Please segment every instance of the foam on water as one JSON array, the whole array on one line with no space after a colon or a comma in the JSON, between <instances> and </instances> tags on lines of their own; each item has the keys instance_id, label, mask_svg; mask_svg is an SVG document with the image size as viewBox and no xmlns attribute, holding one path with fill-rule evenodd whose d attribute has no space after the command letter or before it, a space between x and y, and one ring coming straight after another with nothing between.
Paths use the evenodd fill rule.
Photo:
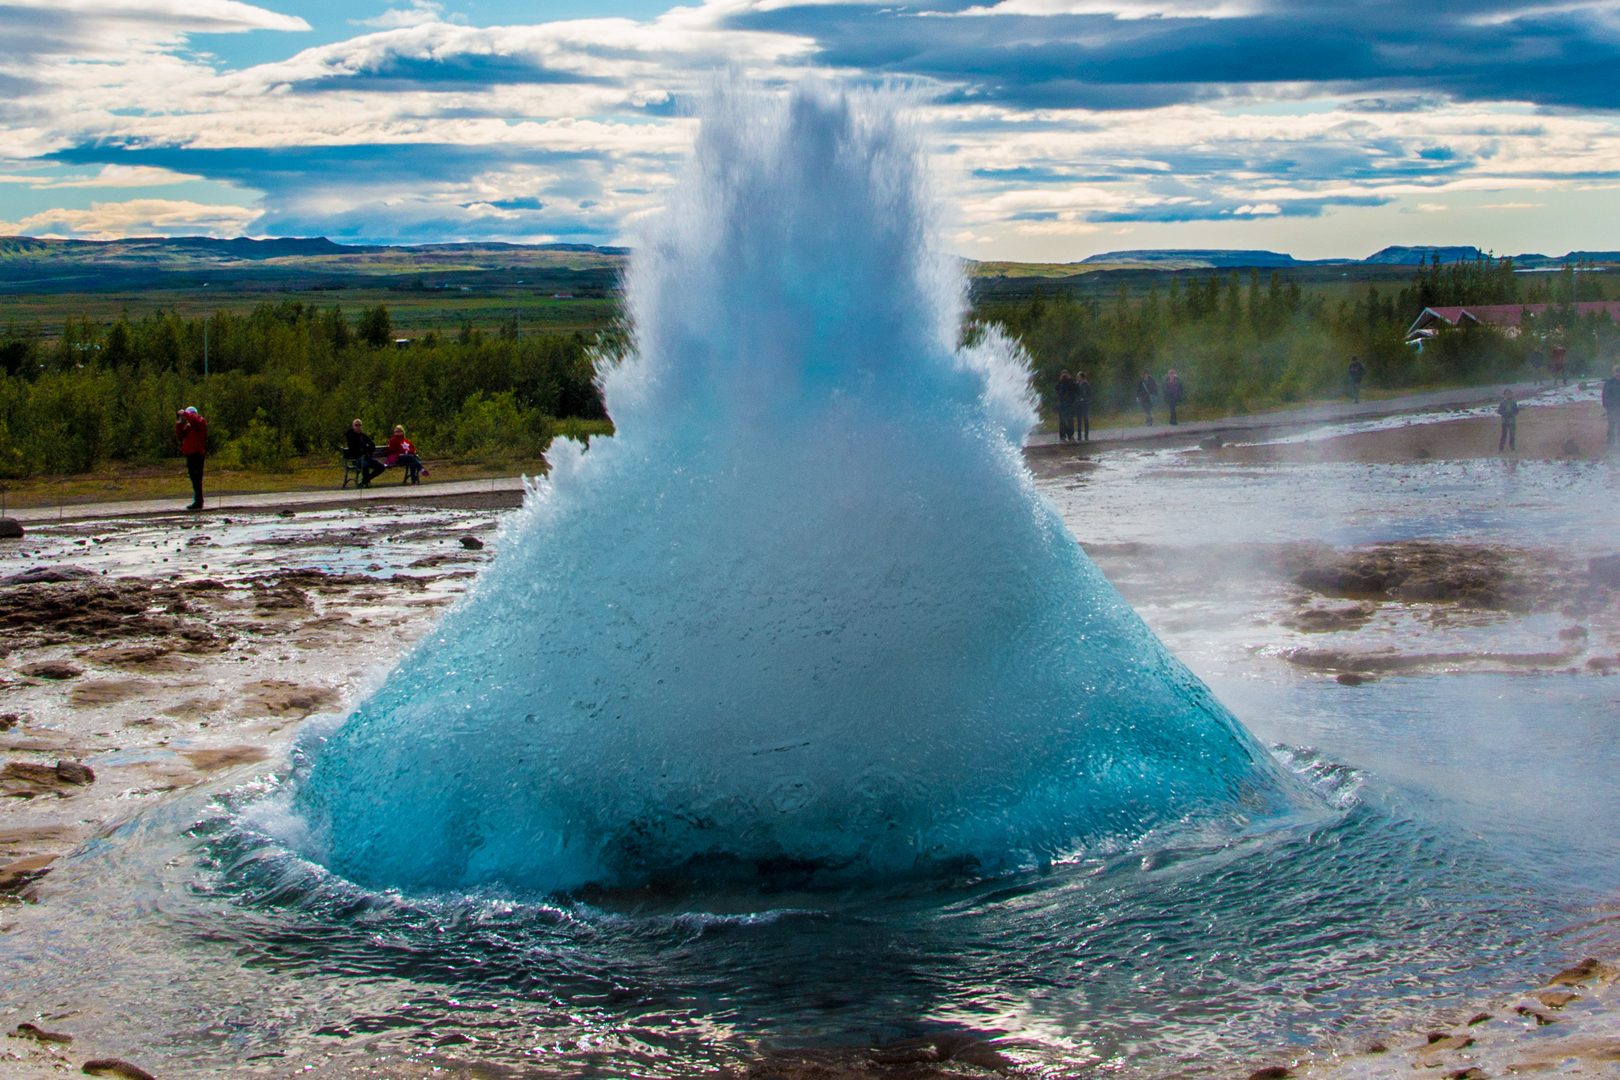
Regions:
<instances>
[{"instance_id":1,"label":"foam on water","mask_svg":"<svg viewBox=\"0 0 1620 1080\"><path fill-rule=\"evenodd\" d=\"M959 347L966 286L959 265L934 249L935 222L920 142L891 98L805 86L784 97L730 88L712 97L689 170L637 247L626 289L635 347L603 380L619 435L580 452L560 443L551 473L504 529L496 563L365 704L318 748L295 802L325 863L363 885L464 888L491 882L543 890L640 882L662 875L744 878L812 885L965 867L980 873L1050 861L1198 815L1267 812L1289 789L1266 753L1158 641L1095 569L1032 482L1018 449L1034 417L1024 356L996 333Z\"/></svg>"}]
</instances>

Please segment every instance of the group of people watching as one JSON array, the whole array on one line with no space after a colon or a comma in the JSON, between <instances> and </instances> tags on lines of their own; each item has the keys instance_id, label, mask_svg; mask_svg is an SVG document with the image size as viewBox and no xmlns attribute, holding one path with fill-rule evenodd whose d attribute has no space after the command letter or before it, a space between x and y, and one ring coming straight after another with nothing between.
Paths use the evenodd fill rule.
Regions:
<instances>
[{"instance_id":1,"label":"group of people watching","mask_svg":"<svg viewBox=\"0 0 1620 1080\"><path fill-rule=\"evenodd\" d=\"M1170 369L1166 373L1162 390L1150 372L1144 372L1140 375L1136 389L1136 400L1144 413L1146 426L1154 426L1153 404L1162 398L1168 414L1168 423L1173 426L1179 423L1177 409L1184 397L1184 387L1175 369Z\"/></svg>"},{"instance_id":2,"label":"group of people watching","mask_svg":"<svg viewBox=\"0 0 1620 1080\"><path fill-rule=\"evenodd\" d=\"M373 479L387 468L397 466L407 469L405 482L420 483L420 476L429 473L420 460L402 425L397 425L385 447L379 448L375 442L365 431L361 419L355 419L345 434L346 444L344 456L360 466L362 472L358 487L368 487Z\"/></svg>"},{"instance_id":3,"label":"group of people watching","mask_svg":"<svg viewBox=\"0 0 1620 1080\"><path fill-rule=\"evenodd\" d=\"M386 446L379 448L365 431L361 420L355 419L346 433L345 456L363 469L359 487L369 486L370 481L389 467L398 466L406 468L406 482L419 483L421 476L429 474L401 425L396 426ZM207 447L208 430L207 421L193 405L176 412L175 434L185 460L194 495L193 502L184 509L191 511L203 510L204 506L202 483Z\"/></svg>"}]
</instances>

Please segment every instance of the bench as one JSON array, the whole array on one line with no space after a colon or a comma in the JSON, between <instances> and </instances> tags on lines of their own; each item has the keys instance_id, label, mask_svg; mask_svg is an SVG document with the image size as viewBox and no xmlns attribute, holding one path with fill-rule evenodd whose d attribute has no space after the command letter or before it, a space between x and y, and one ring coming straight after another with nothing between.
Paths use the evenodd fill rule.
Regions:
<instances>
[{"instance_id":1,"label":"bench","mask_svg":"<svg viewBox=\"0 0 1620 1080\"><path fill-rule=\"evenodd\" d=\"M360 487L364 478L364 467L363 458L350 456L346 451L340 450L340 458L343 468L343 479L340 489L346 489L352 480L356 488Z\"/></svg>"}]
</instances>

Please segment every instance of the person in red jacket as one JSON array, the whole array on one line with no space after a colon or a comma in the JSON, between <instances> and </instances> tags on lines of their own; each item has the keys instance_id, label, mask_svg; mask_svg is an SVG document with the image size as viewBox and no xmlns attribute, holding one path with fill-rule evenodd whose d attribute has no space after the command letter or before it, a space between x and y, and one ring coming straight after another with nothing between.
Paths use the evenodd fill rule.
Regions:
<instances>
[{"instance_id":1,"label":"person in red jacket","mask_svg":"<svg viewBox=\"0 0 1620 1080\"><path fill-rule=\"evenodd\" d=\"M207 423L195 407L188 407L177 413L176 436L181 445L181 451L185 458L194 493L194 500L187 510L201 510L203 506L202 481L204 461L206 453Z\"/></svg>"}]
</instances>

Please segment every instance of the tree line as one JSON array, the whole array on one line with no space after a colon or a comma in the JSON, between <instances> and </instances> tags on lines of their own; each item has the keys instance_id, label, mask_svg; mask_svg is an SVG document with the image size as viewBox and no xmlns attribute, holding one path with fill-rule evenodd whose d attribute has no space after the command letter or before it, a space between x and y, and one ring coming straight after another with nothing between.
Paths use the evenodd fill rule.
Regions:
<instances>
[{"instance_id":1,"label":"tree line","mask_svg":"<svg viewBox=\"0 0 1620 1080\"><path fill-rule=\"evenodd\" d=\"M287 468L298 454L336 453L345 429L358 416L375 436L401 424L428 459L496 460L538 457L554 435L610 430L595 383L594 343L579 333L519 333L515 320L487 335L464 322L458 335L442 337L432 332L398 348L386 305L365 308L353 322L340 308L286 301L238 315L219 310L204 320L161 310L134 321L126 315L108 326L84 317L69 318L55 341L9 324L0 343L0 477L87 472L106 462L146 464L178 455L172 427L176 410L194 404L208 417L210 450L225 463L275 470Z\"/></svg>"},{"instance_id":2,"label":"tree line","mask_svg":"<svg viewBox=\"0 0 1620 1080\"><path fill-rule=\"evenodd\" d=\"M1051 409L1060 371L1088 373L1099 412L1130 410L1141 373L1150 372L1159 380L1172 368L1182 378L1189 404L1237 413L1344 392L1350 356L1359 356L1366 369L1366 386L1392 389L1487 382L1518 376L1536 351L1563 344L1572 376L1608 369L1620 343L1607 315L1577 315L1573 302L1605 299L1600 277L1569 265L1560 272L1535 275L1528 285L1508 258L1441 265L1438 258L1419 267L1407 285L1396 291L1370 284L1364 294L1333 302L1321 291L1307 291L1273 271L1263 282L1258 272L1172 276L1166 289L1153 282L1143 296L1122 285L1110 300L1037 290L1028 301L982 304L972 313L976 325L999 324L1023 343L1032 357L1035 387ZM1554 306L1510 335L1482 325L1444 331L1420 350L1404 338L1425 307L1546 302Z\"/></svg>"}]
</instances>

